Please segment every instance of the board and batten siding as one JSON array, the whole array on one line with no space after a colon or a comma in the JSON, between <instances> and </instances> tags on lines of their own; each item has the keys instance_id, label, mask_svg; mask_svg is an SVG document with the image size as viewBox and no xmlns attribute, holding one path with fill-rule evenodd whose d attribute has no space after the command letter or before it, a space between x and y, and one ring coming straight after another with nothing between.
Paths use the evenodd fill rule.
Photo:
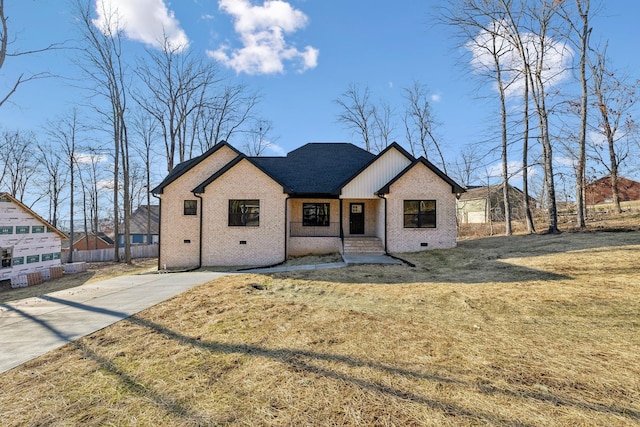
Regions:
<instances>
[{"instance_id":1,"label":"board and batten siding","mask_svg":"<svg viewBox=\"0 0 640 427\"><path fill-rule=\"evenodd\" d=\"M6 196L1 196L0 201L0 247L12 250L12 259L11 266L0 268L0 280L7 280L17 275L24 274L46 269L61 264L61 235L35 216Z\"/></svg>"},{"instance_id":2,"label":"board and batten siding","mask_svg":"<svg viewBox=\"0 0 640 427\"><path fill-rule=\"evenodd\" d=\"M392 148L377 159L347 184L342 190L341 198L346 199L369 199L377 197L375 193L389 182L402 171L411 164L411 160L409 159L396 149Z\"/></svg>"}]
</instances>

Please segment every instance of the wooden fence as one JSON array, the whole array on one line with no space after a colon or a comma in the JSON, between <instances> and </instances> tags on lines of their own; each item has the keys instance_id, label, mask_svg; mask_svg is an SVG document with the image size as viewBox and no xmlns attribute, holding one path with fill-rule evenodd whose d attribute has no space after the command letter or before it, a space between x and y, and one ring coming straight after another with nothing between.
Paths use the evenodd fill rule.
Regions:
<instances>
[{"instance_id":1,"label":"wooden fence","mask_svg":"<svg viewBox=\"0 0 640 427\"><path fill-rule=\"evenodd\" d=\"M113 261L114 255L114 251L113 247L108 249L87 250L77 250L73 252L73 262L106 262ZM139 245L131 246L131 256L133 259L142 258L154 258L158 257L158 250L159 246L157 244L153 245ZM64 263L68 262L68 253L62 253L62 262ZM124 259L124 248L119 248L120 259Z\"/></svg>"}]
</instances>

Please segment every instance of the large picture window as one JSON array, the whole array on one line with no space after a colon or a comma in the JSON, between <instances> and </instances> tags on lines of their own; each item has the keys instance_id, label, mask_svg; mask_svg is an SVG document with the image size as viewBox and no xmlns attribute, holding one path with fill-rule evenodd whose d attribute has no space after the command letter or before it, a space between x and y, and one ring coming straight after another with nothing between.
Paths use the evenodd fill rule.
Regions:
<instances>
[{"instance_id":1,"label":"large picture window","mask_svg":"<svg viewBox=\"0 0 640 427\"><path fill-rule=\"evenodd\" d=\"M197 215L197 200L184 200L184 209L183 211L184 215Z\"/></svg>"},{"instance_id":2,"label":"large picture window","mask_svg":"<svg viewBox=\"0 0 640 427\"><path fill-rule=\"evenodd\" d=\"M303 203L303 226L330 226L330 203Z\"/></svg>"},{"instance_id":3,"label":"large picture window","mask_svg":"<svg viewBox=\"0 0 640 427\"><path fill-rule=\"evenodd\" d=\"M229 226L259 226L260 206L260 200L229 200L229 218L228 220Z\"/></svg>"},{"instance_id":4,"label":"large picture window","mask_svg":"<svg viewBox=\"0 0 640 427\"><path fill-rule=\"evenodd\" d=\"M436 200L404 200L404 228L436 228Z\"/></svg>"}]
</instances>

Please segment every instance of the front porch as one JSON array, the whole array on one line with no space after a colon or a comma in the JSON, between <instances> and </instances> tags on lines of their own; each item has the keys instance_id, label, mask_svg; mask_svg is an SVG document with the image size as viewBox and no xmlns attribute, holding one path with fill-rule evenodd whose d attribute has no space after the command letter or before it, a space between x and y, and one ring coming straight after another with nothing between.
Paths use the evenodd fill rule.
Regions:
<instances>
[{"instance_id":1,"label":"front porch","mask_svg":"<svg viewBox=\"0 0 640 427\"><path fill-rule=\"evenodd\" d=\"M380 199L332 199L292 198L287 201L287 216L288 220L287 237L287 256L299 256L309 254L342 253L379 255L385 253L384 242L385 233L384 202Z\"/></svg>"}]
</instances>

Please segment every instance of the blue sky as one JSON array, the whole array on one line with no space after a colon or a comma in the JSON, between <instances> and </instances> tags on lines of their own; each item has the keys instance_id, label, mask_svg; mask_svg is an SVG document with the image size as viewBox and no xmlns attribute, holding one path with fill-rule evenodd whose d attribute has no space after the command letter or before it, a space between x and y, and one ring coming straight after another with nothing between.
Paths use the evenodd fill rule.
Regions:
<instances>
[{"instance_id":1,"label":"blue sky","mask_svg":"<svg viewBox=\"0 0 640 427\"><path fill-rule=\"evenodd\" d=\"M463 145L481 143L494 129L496 104L491 100L477 96L491 91L473 75L470 65L456 46L452 30L435 24L434 14L437 0L401 0L394 2L371 0L296 0L266 2L259 0L108 0L116 6L126 5L131 18L127 29L132 40L127 45L132 54L141 53L147 42L157 36L158 21L178 40L187 40L195 53L219 60L224 68L262 94L261 115L273 122L274 147L268 154L283 154L309 142L358 142L357 137L335 120L340 110L334 101L352 83L369 86L374 100L386 99L401 112L402 90L416 80L426 85L432 96L433 113L441 124L436 131L449 162L455 161ZM55 51L29 57L9 58L0 74L0 94L17 73L47 71L65 78L39 80L25 84L0 112L0 128L39 131L47 120L53 120L87 96L68 82L79 75L70 51ZM5 4L11 30L16 33L15 49L27 50L75 38L72 9L66 1L8 0ZM606 8L594 24L594 40L609 40L609 53L618 68L635 75L640 68L637 44L640 40L640 3L635 0L606 1ZM269 25L277 26L283 30L262 40L261 49L250 49L257 30ZM403 130L398 126L395 139L404 145Z\"/></svg>"}]
</instances>

